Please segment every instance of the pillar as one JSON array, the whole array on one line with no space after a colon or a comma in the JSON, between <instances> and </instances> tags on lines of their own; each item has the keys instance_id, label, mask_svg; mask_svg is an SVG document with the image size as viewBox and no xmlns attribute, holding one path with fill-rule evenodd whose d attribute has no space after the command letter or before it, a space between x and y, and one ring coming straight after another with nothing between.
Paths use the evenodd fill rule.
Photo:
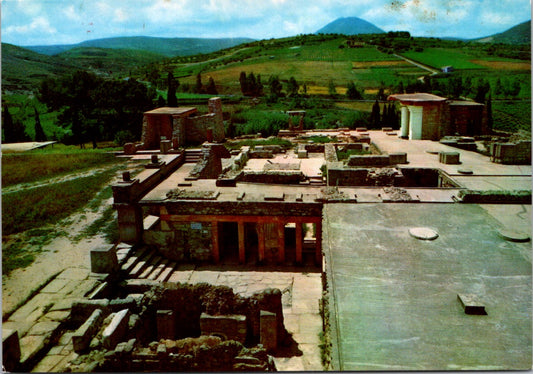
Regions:
<instances>
[{"instance_id":1,"label":"pillar","mask_svg":"<svg viewBox=\"0 0 533 374\"><path fill-rule=\"evenodd\" d=\"M142 209L138 205L126 204L115 204L117 211L118 230L119 232L120 241L131 244L135 244L142 241L143 225L143 220Z\"/></svg>"},{"instance_id":2,"label":"pillar","mask_svg":"<svg viewBox=\"0 0 533 374\"><path fill-rule=\"evenodd\" d=\"M301 265L302 261L302 253L303 243L302 226L303 226L301 222L296 222L295 232L296 236L296 263Z\"/></svg>"},{"instance_id":3,"label":"pillar","mask_svg":"<svg viewBox=\"0 0 533 374\"><path fill-rule=\"evenodd\" d=\"M277 233L278 239L277 237L278 245L278 262L280 263L284 263L285 261L285 224L282 222L277 224Z\"/></svg>"},{"instance_id":4,"label":"pillar","mask_svg":"<svg viewBox=\"0 0 533 374\"><path fill-rule=\"evenodd\" d=\"M412 140L422 139L422 128L423 110L423 106L409 106L409 139Z\"/></svg>"},{"instance_id":5,"label":"pillar","mask_svg":"<svg viewBox=\"0 0 533 374\"><path fill-rule=\"evenodd\" d=\"M316 240L315 255L315 264L319 267L322 263L322 223L320 222L316 222L315 225L315 236Z\"/></svg>"},{"instance_id":6,"label":"pillar","mask_svg":"<svg viewBox=\"0 0 533 374\"><path fill-rule=\"evenodd\" d=\"M402 106L401 109L401 122L400 137L403 138L407 138L409 134L409 110L406 106Z\"/></svg>"},{"instance_id":7,"label":"pillar","mask_svg":"<svg viewBox=\"0 0 533 374\"><path fill-rule=\"evenodd\" d=\"M243 221L239 221L238 224L238 236L239 256L239 261L242 265L246 262L245 243L245 226Z\"/></svg>"},{"instance_id":8,"label":"pillar","mask_svg":"<svg viewBox=\"0 0 533 374\"><path fill-rule=\"evenodd\" d=\"M257 223L258 244L258 261L260 262L264 261L265 255L265 235L264 224L262 223Z\"/></svg>"},{"instance_id":9,"label":"pillar","mask_svg":"<svg viewBox=\"0 0 533 374\"><path fill-rule=\"evenodd\" d=\"M212 248L213 262L218 263L220 259L219 240L219 225L217 221L213 221L211 225L212 239Z\"/></svg>"}]
</instances>

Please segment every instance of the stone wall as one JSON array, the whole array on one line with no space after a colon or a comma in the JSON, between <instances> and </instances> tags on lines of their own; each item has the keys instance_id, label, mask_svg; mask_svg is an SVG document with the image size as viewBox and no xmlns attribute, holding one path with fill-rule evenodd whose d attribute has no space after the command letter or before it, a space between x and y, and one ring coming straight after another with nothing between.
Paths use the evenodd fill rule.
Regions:
<instances>
[{"instance_id":1,"label":"stone wall","mask_svg":"<svg viewBox=\"0 0 533 374\"><path fill-rule=\"evenodd\" d=\"M201 222L167 222L168 229L164 230L160 226L144 232L143 237L145 244L157 247L159 252L166 258L176 261L208 261L212 260L212 240L211 242L212 230L211 223Z\"/></svg>"},{"instance_id":2,"label":"stone wall","mask_svg":"<svg viewBox=\"0 0 533 374\"><path fill-rule=\"evenodd\" d=\"M491 161L496 163L509 164L531 164L531 141L521 141L517 143L492 143L490 147Z\"/></svg>"},{"instance_id":3,"label":"stone wall","mask_svg":"<svg viewBox=\"0 0 533 374\"><path fill-rule=\"evenodd\" d=\"M325 161L328 162L334 162L338 161L336 150L336 148L334 144L329 143L324 145L324 153Z\"/></svg>"},{"instance_id":4,"label":"stone wall","mask_svg":"<svg viewBox=\"0 0 533 374\"><path fill-rule=\"evenodd\" d=\"M268 171L244 171L239 174L236 179L239 182L261 183L266 184L298 184L306 179L306 178L302 171L288 170L272 170Z\"/></svg>"},{"instance_id":5,"label":"stone wall","mask_svg":"<svg viewBox=\"0 0 533 374\"><path fill-rule=\"evenodd\" d=\"M201 179L217 179L222 172L222 165L221 158L229 158L230 155L226 148L221 144L206 143L202 147L202 153L201 158L190 173L190 177Z\"/></svg>"},{"instance_id":6,"label":"stone wall","mask_svg":"<svg viewBox=\"0 0 533 374\"><path fill-rule=\"evenodd\" d=\"M322 217L322 204L318 202L305 202L287 201L283 202L269 201L181 201L166 201L164 204L169 214L184 215L219 215L223 216L227 215L234 216L248 215L255 216L297 216L318 217ZM153 202L154 207L160 204Z\"/></svg>"},{"instance_id":7,"label":"stone wall","mask_svg":"<svg viewBox=\"0 0 533 374\"><path fill-rule=\"evenodd\" d=\"M78 335L83 344L78 351L79 356L70 367L72 371L88 372L95 371L126 372L197 371L268 370L276 369L265 348L256 345L263 341L274 350L292 342L283 324L281 290L268 289L248 297L237 296L230 287L216 286L204 283L194 284L169 283L163 285L158 282L134 279L113 288L117 294L130 295L123 300L132 300L126 304L122 299L108 299L96 300L87 307L78 302L76 311L72 311L71 316L78 312L91 316L80 328L88 324L96 312L99 316L98 331ZM225 342L221 337L200 335L202 331L202 316L211 316L211 330L224 331ZM224 322L240 314L237 325L237 332L234 337L224 329ZM274 316L278 324L266 330L261 324L265 315ZM79 326L84 320L79 318L70 325Z\"/></svg>"},{"instance_id":8,"label":"stone wall","mask_svg":"<svg viewBox=\"0 0 533 374\"><path fill-rule=\"evenodd\" d=\"M424 105L423 110L423 118L422 135L421 139L438 140L442 137L441 133L442 115L444 104L442 103L437 103L430 105Z\"/></svg>"}]
</instances>

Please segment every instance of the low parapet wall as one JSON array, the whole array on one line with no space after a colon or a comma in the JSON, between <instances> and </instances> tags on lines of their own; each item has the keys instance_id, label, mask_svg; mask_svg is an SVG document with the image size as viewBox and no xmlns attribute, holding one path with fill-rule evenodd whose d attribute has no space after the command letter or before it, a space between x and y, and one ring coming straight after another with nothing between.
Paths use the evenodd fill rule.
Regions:
<instances>
[{"instance_id":1,"label":"low parapet wall","mask_svg":"<svg viewBox=\"0 0 533 374\"><path fill-rule=\"evenodd\" d=\"M490 151L491 157L491 161L495 163L508 164L531 164L531 141L521 141L517 143L495 143L491 144Z\"/></svg>"}]
</instances>

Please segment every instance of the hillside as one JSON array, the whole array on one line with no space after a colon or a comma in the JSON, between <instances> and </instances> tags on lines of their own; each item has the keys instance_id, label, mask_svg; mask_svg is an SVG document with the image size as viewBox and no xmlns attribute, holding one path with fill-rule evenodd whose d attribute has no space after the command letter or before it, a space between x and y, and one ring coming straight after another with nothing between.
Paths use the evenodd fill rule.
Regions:
<instances>
[{"instance_id":1,"label":"hillside","mask_svg":"<svg viewBox=\"0 0 533 374\"><path fill-rule=\"evenodd\" d=\"M348 17L346 18L339 18L332 22L328 24L316 32L316 34L339 34L350 35L367 34L384 33L384 31L371 23L357 17Z\"/></svg>"},{"instance_id":2,"label":"hillside","mask_svg":"<svg viewBox=\"0 0 533 374\"><path fill-rule=\"evenodd\" d=\"M80 67L75 61L66 61L59 57L43 55L21 47L6 43L2 43L2 89L11 91L30 90L44 78L59 76Z\"/></svg>"},{"instance_id":3,"label":"hillside","mask_svg":"<svg viewBox=\"0 0 533 374\"><path fill-rule=\"evenodd\" d=\"M482 38L473 40L473 41L477 42L486 43L496 43L519 44L531 44L531 20L529 20L513 27L501 33L496 34Z\"/></svg>"},{"instance_id":4,"label":"hillside","mask_svg":"<svg viewBox=\"0 0 533 374\"><path fill-rule=\"evenodd\" d=\"M68 45L36 46L28 46L26 48L39 53L50 55L55 55L75 48L84 47L120 49L140 50L162 55L169 57L193 55L203 53L208 53L222 49L228 48L254 40L245 38L223 38L219 39L197 38L170 38L148 37L141 36L137 37L120 37L90 40L82 42L78 44Z\"/></svg>"},{"instance_id":5,"label":"hillside","mask_svg":"<svg viewBox=\"0 0 533 374\"><path fill-rule=\"evenodd\" d=\"M156 53L131 49L117 49L88 47L77 47L61 53L56 56L68 61L74 61L77 65L81 64L87 69L97 70L99 69L114 73L127 72L128 70L154 62L166 59L166 56Z\"/></svg>"}]
</instances>

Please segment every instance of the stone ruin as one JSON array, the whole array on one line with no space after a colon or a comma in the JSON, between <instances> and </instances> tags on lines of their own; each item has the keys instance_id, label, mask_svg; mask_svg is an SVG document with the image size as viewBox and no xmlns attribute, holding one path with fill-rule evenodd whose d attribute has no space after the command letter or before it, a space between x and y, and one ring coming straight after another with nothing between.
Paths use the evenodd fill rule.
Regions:
<instances>
[{"instance_id":1,"label":"stone ruin","mask_svg":"<svg viewBox=\"0 0 533 374\"><path fill-rule=\"evenodd\" d=\"M81 300L72 305L69 327L73 330L73 346L79 357L71 363L68 370L78 372L92 372L96 371L115 372L236 371L276 371L275 364L269 353L274 353L293 343L291 336L284 327L281 299L281 292L277 289L268 289L247 297L234 294L231 288L224 286L215 286L204 283L194 284L161 284L149 281L129 280L117 287L109 285L102 287L97 299ZM114 300L107 295L116 288Z\"/></svg>"}]
</instances>

